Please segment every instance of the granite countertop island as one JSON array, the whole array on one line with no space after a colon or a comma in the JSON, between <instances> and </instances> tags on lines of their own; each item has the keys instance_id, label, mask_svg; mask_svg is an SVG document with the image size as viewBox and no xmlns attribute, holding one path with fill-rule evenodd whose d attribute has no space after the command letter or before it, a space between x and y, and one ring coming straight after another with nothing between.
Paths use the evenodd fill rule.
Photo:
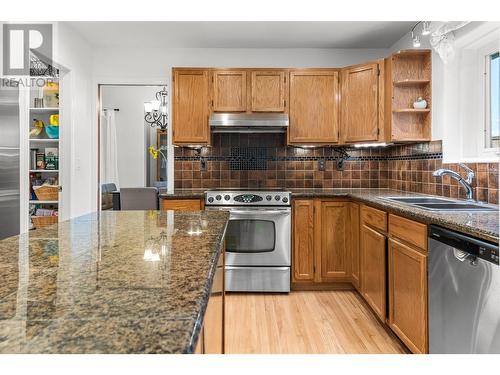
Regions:
<instances>
[{"instance_id":1,"label":"granite countertop island","mask_svg":"<svg viewBox=\"0 0 500 375\"><path fill-rule=\"evenodd\" d=\"M224 236L229 217L228 212L118 211L104 211L83 216L42 229L0 241L0 353L190 353L194 351L200 332L218 259L222 251Z\"/></svg>"},{"instance_id":2,"label":"granite countertop island","mask_svg":"<svg viewBox=\"0 0 500 375\"><path fill-rule=\"evenodd\" d=\"M291 192L293 199L306 198L339 198L352 199L359 202L424 223L437 225L469 235L477 237L487 241L499 243L499 215L498 211L483 212L468 212L432 211L405 204L387 200L383 197L422 196L429 196L424 194L388 189L323 189L319 188L303 189L284 189ZM177 189L172 192L167 192L160 195L161 199L183 199L192 198L203 199L205 191L210 189Z\"/></svg>"}]
</instances>

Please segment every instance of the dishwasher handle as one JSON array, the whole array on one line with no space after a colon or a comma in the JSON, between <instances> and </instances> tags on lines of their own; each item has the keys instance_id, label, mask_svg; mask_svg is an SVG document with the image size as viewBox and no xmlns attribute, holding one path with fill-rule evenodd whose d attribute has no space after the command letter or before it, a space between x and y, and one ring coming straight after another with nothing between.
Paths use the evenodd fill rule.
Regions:
<instances>
[{"instance_id":1,"label":"dishwasher handle","mask_svg":"<svg viewBox=\"0 0 500 375\"><path fill-rule=\"evenodd\" d=\"M469 236L442 228L438 226L432 225L429 228L429 240L432 240L443 243L454 248L470 254L472 256L485 260L494 264L499 265L499 245L488 242Z\"/></svg>"}]
</instances>

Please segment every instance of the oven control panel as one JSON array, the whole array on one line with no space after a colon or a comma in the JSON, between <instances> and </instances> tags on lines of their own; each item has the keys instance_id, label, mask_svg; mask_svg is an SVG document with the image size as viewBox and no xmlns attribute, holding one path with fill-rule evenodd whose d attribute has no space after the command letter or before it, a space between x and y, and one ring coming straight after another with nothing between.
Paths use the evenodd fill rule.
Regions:
<instances>
[{"instance_id":1,"label":"oven control panel","mask_svg":"<svg viewBox=\"0 0 500 375\"><path fill-rule=\"evenodd\" d=\"M205 193L205 206L234 206L238 205L240 206L245 205L268 206L290 206L291 198L291 193L282 191L224 191L209 191Z\"/></svg>"},{"instance_id":2,"label":"oven control panel","mask_svg":"<svg viewBox=\"0 0 500 375\"><path fill-rule=\"evenodd\" d=\"M250 194L242 194L234 196L234 201L242 203L252 203L259 202L263 201L263 199L260 195Z\"/></svg>"}]
</instances>

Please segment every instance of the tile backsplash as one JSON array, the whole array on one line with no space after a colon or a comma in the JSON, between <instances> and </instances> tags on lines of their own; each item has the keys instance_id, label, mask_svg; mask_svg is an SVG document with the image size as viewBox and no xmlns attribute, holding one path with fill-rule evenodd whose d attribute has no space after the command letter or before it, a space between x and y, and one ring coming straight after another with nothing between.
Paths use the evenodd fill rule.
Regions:
<instances>
[{"instance_id":1,"label":"tile backsplash","mask_svg":"<svg viewBox=\"0 0 500 375\"><path fill-rule=\"evenodd\" d=\"M459 172L459 166L455 164L442 164L441 141L409 145L393 146L386 149L346 149L347 156L340 150L333 148L304 149L286 146L286 137L282 134L214 134L212 147L203 148L200 155L193 149L175 147L174 177L176 188L288 188L387 188L453 197L465 197L457 181L448 177L438 178L432 176L432 171L441 168L448 168ZM467 165L477 173L473 184L475 197L480 200L498 204L498 163L475 163ZM336 163L344 157L343 170L338 170Z\"/></svg>"}]
</instances>

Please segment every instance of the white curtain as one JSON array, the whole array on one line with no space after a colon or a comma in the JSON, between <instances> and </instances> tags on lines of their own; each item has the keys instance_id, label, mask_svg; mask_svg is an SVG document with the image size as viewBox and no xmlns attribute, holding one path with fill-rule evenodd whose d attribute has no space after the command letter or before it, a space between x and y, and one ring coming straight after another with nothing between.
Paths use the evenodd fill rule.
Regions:
<instances>
[{"instance_id":1,"label":"white curtain","mask_svg":"<svg viewBox=\"0 0 500 375\"><path fill-rule=\"evenodd\" d=\"M103 110L103 119L101 129L101 183L114 183L119 190L118 162L117 141L117 136L115 114L115 110Z\"/></svg>"}]
</instances>

